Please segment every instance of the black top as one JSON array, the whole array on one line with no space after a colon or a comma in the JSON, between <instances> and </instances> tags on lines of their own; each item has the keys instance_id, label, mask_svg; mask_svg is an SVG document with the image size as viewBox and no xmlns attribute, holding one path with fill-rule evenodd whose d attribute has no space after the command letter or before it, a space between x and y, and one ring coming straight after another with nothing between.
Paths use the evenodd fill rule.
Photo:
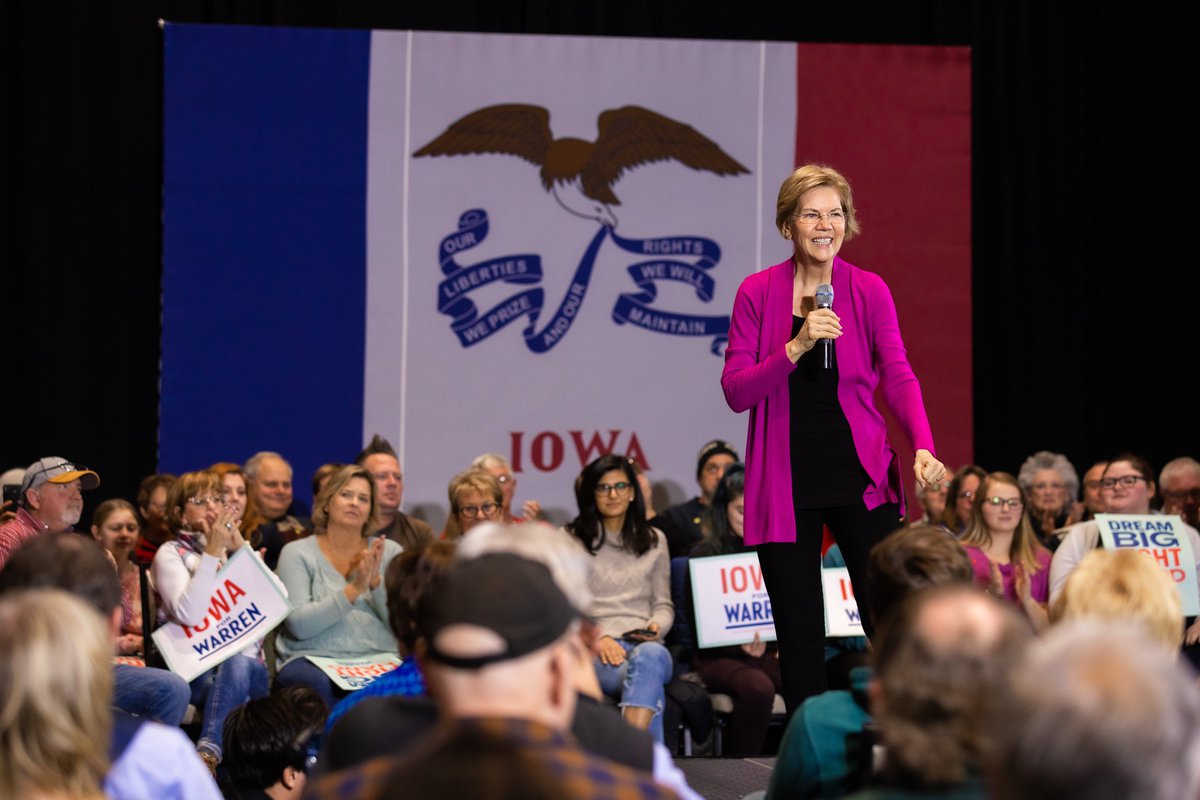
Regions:
<instances>
[{"instance_id":1,"label":"black top","mask_svg":"<svg viewBox=\"0 0 1200 800\"><path fill-rule=\"evenodd\" d=\"M850 426L837 398L838 378L836 344L833 348L832 368L822 368L819 343L797 362L797 368L789 375L790 433L792 480L795 507L806 509L833 508L860 504L869 481L856 453ZM793 316L792 337L798 334L804 322L803 317Z\"/></svg>"}]
</instances>

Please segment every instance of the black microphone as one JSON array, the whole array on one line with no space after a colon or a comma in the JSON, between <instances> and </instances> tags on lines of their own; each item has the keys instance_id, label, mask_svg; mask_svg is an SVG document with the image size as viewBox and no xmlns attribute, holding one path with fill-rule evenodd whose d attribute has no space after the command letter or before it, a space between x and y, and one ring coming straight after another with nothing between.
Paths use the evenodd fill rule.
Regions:
<instances>
[{"instance_id":1,"label":"black microphone","mask_svg":"<svg viewBox=\"0 0 1200 800\"><path fill-rule=\"evenodd\" d=\"M829 284L820 284L817 288L815 295L816 305L818 309L831 309L834 297L833 287ZM821 339L819 342L822 354L821 367L829 370L833 365L833 349L834 343L832 339Z\"/></svg>"}]
</instances>

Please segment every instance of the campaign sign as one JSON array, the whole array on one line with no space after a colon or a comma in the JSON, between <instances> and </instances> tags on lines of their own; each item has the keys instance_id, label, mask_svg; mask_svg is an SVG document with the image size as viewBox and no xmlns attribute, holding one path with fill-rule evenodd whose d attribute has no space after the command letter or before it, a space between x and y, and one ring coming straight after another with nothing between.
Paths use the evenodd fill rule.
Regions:
<instances>
[{"instance_id":1,"label":"campaign sign","mask_svg":"<svg viewBox=\"0 0 1200 800\"><path fill-rule=\"evenodd\" d=\"M762 576L757 553L750 552L728 555L689 559L695 615L694 625L698 647L702 648L751 643L756 633L762 641L772 641L776 638L771 605Z\"/></svg>"},{"instance_id":2,"label":"campaign sign","mask_svg":"<svg viewBox=\"0 0 1200 800\"><path fill-rule=\"evenodd\" d=\"M354 691L363 688L380 676L400 666L401 660L395 653L379 652L351 658L334 658L309 655L305 657L325 673L337 686L348 691Z\"/></svg>"},{"instance_id":3,"label":"campaign sign","mask_svg":"<svg viewBox=\"0 0 1200 800\"><path fill-rule=\"evenodd\" d=\"M1200 615L1200 597L1198 593L1195 554L1184 523L1179 515L1131 515L1097 514L1095 518L1105 548L1114 549L1119 548L1136 549L1151 557L1165 569L1174 582L1180 594L1184 616Z\"/></svg>"},{"instance_id":4,"label":"campaign sign","mask_svg":"<svg viewBox=\"0 0 1200 800\"><path fill-rule=\"evenodd\" d=\"M852 637L865 635L849 575L847 568L822 568L822 575L824 602L826 614L826 635L830 637Z\"/></svg>"},{"instance_id":5,"label":"campaign sign","mask_svg":"<svg viewBox=\"0 0 1200 800\"><path fill-rule=\"evenodd\" d=\"M263 637L282 622L290 612L291 606L277 581L260 559L254 556L246 546L238 550L218 572L205 617L197 626L187 626L172 622L165 624L153 633L153 639L170 669L188 681L223 662Z\"/></svg>"}]
</instances>

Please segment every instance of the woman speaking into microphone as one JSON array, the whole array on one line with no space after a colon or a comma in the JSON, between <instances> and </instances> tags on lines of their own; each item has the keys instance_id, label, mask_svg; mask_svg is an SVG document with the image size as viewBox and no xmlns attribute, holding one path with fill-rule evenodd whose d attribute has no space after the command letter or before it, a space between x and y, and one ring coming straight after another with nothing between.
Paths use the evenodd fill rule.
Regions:
<instances>
[{"instance_id":1,"label":"woman speaking into microphone","mask_svg":"<svg viewBox=\"0 0 1200 800\"><path fill-rule=\"evenodd\" d=\"M916 454L913 469L920 485L943 481L946 468L933 456L934 444L917 379L907 360L890 291L880 277L837 258L841 245L859 231L850 186L843 176L829 167L808 165L796 170L781 186L776 209L775 226L794 248L788 260L748 276L739 287L734 305L721 385L734 412L750 411L746 459L744 537L757 551L773 610L781 658L784 694L790 713L807 697L825 691L823 602L820 557L823 525L833 531L846 562L868 636L872 633L865 579L870 548L899 526L903 512L902 468L887 440L886 424L873 398L878 387L909 438Z\"/></svg>"}]
</instances>

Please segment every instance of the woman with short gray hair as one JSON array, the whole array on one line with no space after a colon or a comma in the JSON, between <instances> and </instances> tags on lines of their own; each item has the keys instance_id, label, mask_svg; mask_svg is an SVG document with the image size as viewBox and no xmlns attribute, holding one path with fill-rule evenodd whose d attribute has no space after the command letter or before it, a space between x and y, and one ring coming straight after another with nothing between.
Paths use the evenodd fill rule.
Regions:
<instances>
[{"instance_id":1,"label":"woman with short gray hair","mask_svg":"<svg viewBox=\"0 0 1200 800\"><path fill-rule=\"evenodd\" d=\"M1054 551L1059 539L1053 535L1054 531L1068 526L1082 518L1083 507L1077 501L1080 482L1076 470L1064 455L1048 451L1039 451L1028 458L1021 466L1017 481L1030 499L1029 517L1035 533L1044 545Z\"/></svg>"}]
</instances>

